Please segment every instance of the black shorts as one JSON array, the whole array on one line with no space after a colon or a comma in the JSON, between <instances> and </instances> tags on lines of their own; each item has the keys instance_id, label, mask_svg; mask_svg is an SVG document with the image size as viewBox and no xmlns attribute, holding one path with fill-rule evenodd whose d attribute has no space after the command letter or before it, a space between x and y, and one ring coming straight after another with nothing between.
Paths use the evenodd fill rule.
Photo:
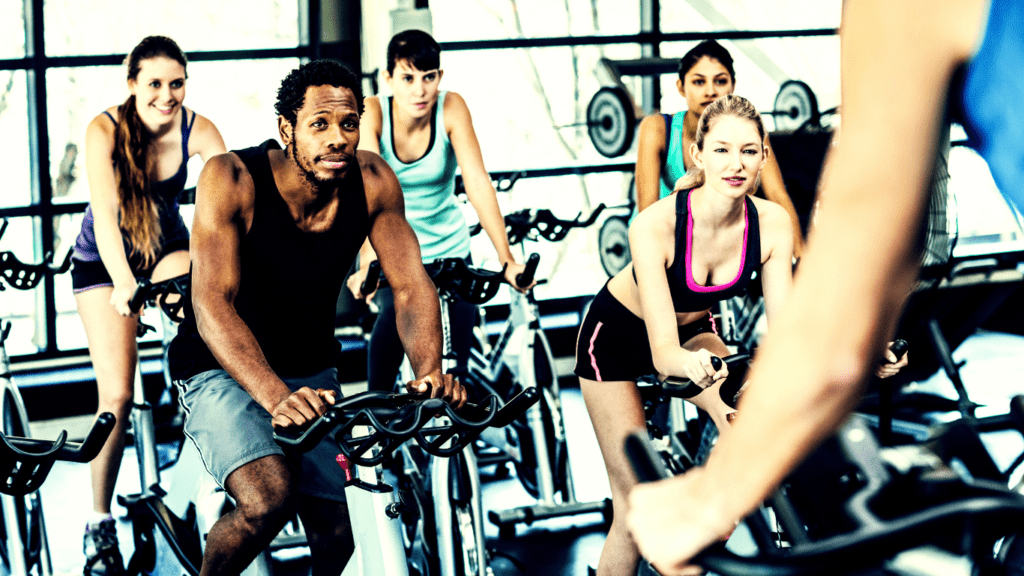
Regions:
<instances>
[{"instance_id":1,"label":"black shorts","mask_svg":"<svg viewBox=\"0 0 1024 576\"><path fill-rule=\"evenodd\" d=\"M113 286L113 282L101 260L91 261L85 261L72 258L72 265L71 274L74 293L79 293L95 288ZM155 262L157 263L165 256L173 252L189 249L189 241L188 237L173 239L163 246ZM140 259L134 255L128 259L135 278L150 278L156 264L142 269Z\"/></svg>"},{"instance_id":2,"label":"black shorts","mask_svg":"<svg viewBox=\"0 0 1024 576\"><path fill-rule=\"evenodd\" d=\"M649 341L644 321L630 311L609 292L606 285L595 297L581 325L577 342L575 374L581 378L597 381L635 381L642 376L656 374ZM679 343L684 344L700 333L717 333L710 312L707 317L678 327Z\"/></svg>"}]
</instances>

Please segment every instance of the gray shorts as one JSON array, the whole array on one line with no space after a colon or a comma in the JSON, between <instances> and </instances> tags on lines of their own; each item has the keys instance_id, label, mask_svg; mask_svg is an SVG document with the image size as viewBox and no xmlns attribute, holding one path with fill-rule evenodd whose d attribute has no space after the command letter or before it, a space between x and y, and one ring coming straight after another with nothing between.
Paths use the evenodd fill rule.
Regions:
<instances>
[{"instance_id":1,"label":"gray shorts","mask_svg":"<svg viewBox=\"0 0 1024 576\"><path fill-rule=\"evenodd\" d=\"M275 454L285 456L297 490L301 494L342 502L346 501L344 489L345 477L335 458L340 452L335 442L329 437L308 453L285 452L274 440L270 414L262 407L224 370L217 369L200 373L187 380L176 382L180 393L179 400L185 412L184 433L197 447L205 467L219 484L223 487L228 476L239 467L263 457ZM338 400L342 396L337 380L337 369L331 368L309 377L283 379L293 392L303 386L336 390Z\"/></svg>"}]
</instances>

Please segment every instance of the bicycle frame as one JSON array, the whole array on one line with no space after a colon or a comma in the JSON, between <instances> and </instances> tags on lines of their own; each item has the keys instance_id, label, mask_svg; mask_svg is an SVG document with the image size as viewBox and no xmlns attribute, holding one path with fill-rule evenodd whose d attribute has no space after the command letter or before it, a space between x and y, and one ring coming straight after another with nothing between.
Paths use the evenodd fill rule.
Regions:
<instances>
[{"instance_id":1,"label":"bicycle frame","mask_svg":"<svg viewBox=\"0 0 1024 576\"><path fill-rule=\"evenodd\" d=\"M355 549L341 576L408 576L409 572L402 536L402 522L396 506L396 493L393 487L382 481L382 466L369 467L352 465L352 479L359 481L349 484L345 489L349 514L352 520Z\"/></svg>"},{"instance_id":2,"label":"bicycle frame","mask_svg":"<svg viewBox=\"0 0 1024 576\"><path fill-rule=\"evenodd\" d=\"M0 495L0 506L3 512L3 521L6 538L7 557L11 576L28 576L30 567L27 556L27 543L22 536L22 525L27 532L33 529L32 522L36 522L39 535L39 546L37 562L40 576L51 576L52 566L45 526L41 500L38 491L22 497L6 495ZM0 320L0 404L0 420L5 435L24 436L31 436L26 409L17 387L11 379L10 365L5 345L11 324L4 325Z\"/></svg>"}]
</instances>

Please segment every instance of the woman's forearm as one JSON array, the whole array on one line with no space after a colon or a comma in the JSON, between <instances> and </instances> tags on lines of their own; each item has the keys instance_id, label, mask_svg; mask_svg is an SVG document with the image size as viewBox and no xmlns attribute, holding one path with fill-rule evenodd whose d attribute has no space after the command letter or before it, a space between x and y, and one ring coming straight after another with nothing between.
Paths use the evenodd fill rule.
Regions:
<instances>
[{"instance_id":1,"label":"woman's forearm","mask_svg":"<svg viewBox=\"0 0 1024 576\"><path fill-rule=\"evenodd\" d=\"M477 213L481 226L487 234L497 254L499 261L503 264L515 261L510 249L504 221L497 200L496 193L489 180L485 181L467 180L465 184L468 198Z\"/></svg>"},{"instance_id":2,"label":"woman's forearm","mask_svg":"<svg viewBox=\"0 0 1024 576\"><path fill-rule=\"evenodd\" d=\"M128 262L123 235L116 223L116 213L112 220L109 214L103 215L94 210L94 231L98 251L103 264L115 285L129 284L134 282L134 275Z\"/></svg>"}]
</instances>

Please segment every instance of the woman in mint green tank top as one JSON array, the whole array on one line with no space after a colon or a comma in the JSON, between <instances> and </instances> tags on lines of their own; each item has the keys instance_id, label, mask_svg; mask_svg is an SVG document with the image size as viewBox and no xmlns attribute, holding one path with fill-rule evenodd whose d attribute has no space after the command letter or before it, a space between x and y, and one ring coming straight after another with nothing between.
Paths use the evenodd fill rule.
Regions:
<instances>
[{"instance_id":1,"label":"woman in mint green tank top","mask_svg":"<svg viewBox=\"0 0 1024 576\"><path fill-rule=\"evenodd\" d=\"M640 124L637 162L635 172L637 213L672 192L676 181L692 168L693 162L685 152L694 140L698 121L706 106L721 96L734 93L735 75L731 54L713 39L700 43L684 55L680 62L677 90L687 101L688 110L672 115L655 114L647 117ZM769 155L767 164L762 171L762 185L767 199L781 205L790 214L794 228L794 255L799 257L803 247L801 228L794 206L786 191L778 164L773 155Z\"/></svg>"},{"instance_id":2,"label":"woman in mint green tank top","mask_svg":"<svg viewBox=\"0 0 1024 576\"><path fill-rule=\"evenodd\" d=\"M493 245L510 285L515 287L514 278L525 269L512 256L493 184L484 166L482 155L465 100L458 93L441 91L440 47L430 35L417 29L398 33L389 43L386 81L393 95L367 98L361 119L359 148L379 153L394 170L402 187L407 219L418 237L424 263L443 258L470 258L469 229L456 200L454 190L456 168L460 168L468 199ZM389 291L385 288L378 299L381 310L371 338L369 357L369 389L389 389L394 382L403 352L397 336ZM462 367L467 359L475 307L462 303L451 306L453 346ZM358 290L375 254L367 241L360 253L360 269L349 278L348 285L356 298L369 298Z\"/></svg>"}]
</instances>

